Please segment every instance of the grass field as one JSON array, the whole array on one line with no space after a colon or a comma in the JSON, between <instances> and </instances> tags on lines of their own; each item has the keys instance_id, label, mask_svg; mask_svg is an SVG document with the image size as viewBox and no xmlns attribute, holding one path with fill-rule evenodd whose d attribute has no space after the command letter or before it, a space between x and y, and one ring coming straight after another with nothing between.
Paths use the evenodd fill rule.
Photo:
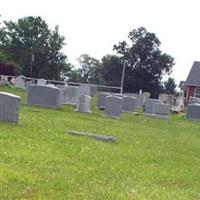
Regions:
<instances>
[{"instance_id":1,"label":"grass field","mask_svg":"<svg viewBox=\"0 0 200 200\"><path fill-rule=\"evenodd\" d=\"M60 109L56 110L47 109L36 107L31 107L26 105L26 93L21 90L0 87L0 91L6 91L22 96L22 103L20 114L19 124L15 125L4 123L0 123L0 200L30 199L39 200L94 200L126 200L130 199L137 200L172 200L176 199L181 200L196 200L200 199L200 123L186 120L183 115L173 116L171 120L166 120L150 118L142 116L123 115L122 119L116 120L104 117L102 112L98 111L95 105L95 98L93 101L93 114L76 113L73 106L64 106ZM107 134L117 137L118 143L109 143L97 141L93 139L81 137L76 137L68 135L68 130L84 131L99 134Z\"/></svg>"}]
</instances>

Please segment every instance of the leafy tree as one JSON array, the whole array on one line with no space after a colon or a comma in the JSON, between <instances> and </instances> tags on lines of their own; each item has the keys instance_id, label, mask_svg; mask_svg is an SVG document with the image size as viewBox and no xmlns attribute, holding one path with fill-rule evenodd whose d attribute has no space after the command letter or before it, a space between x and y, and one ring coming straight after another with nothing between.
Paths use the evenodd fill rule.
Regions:
<instances>
[{"instance_id":1,"label":"leafy tree","mask_svg":"<svg viewBox=\"0 0 200 200\"><path fill-rule=\"evenodd\" d=\"M168 94L172 94L176 95L176 84L174 79L170 77L169 77L167 81L164 82L164 92Z\"/></svg>"},{"instance_id":2,"label":"leafy tree","mask_svg":"<svg viewBox=\"0 0 200 200\"><path fill-rule=\"evenodd\" d=\"M1 32L0 43L0 49L4 50L8 54L12 57L12 59L22 67L21 73L26 76L41 77L49 79L60 79L60 72L66 72L70 70L70 65L66 61L67 58L61 51L63 47L65 38L59 34L58 25L52 32L49 28L46 22L40 17L34 17L30 16L18 20L17 22L7 21L4 22L4 27L1 27L0 32Z\"/></svg>"},{"instance_id":3,"label":"leafy tree","mask_svg":"<svg viewBox=\"0 0 200 200\"><path fill-rule=\"evenodd\" d=\"M170 56L162 52L159 48L161 43L154 33L149 33L145 28L141 27L134 30L129 33L128 37L130 41L130 45L125 41L120 42L116 45L114 45L114 49L117 53L121 55L121 60L127 60L129 64L127 68L126 68L124 88L127 91L137 92L141 89L145 91L151 92L153 98L158 95L162 87L161 81L164 74L170 74L174 63L174 59Z\"/></svg>"},{"instance_id":4,"label":"leafy tree","mask_svg":"<svg viewBox=\"0 0 200 200\"><path fill-rule=\"evenodd\" d=\"M101 78L100 70L101 66L100 61L92 57L87 54L82 54L78 59L80 66L80 68L79 69L75 71L77 75L78 77L79 75L79 81L85 83L93 83L98 84L102 81L100 80Z\"/></svg>"},{"instance_id":5,"label":"leafy tree","mask_svg":"<svg viewBox=\"0 0 200 200\"><path fill-rule=\"evenodd\" d=\"M104 80L104 82L106 85L115 86L120 86L121 82L121 78L122 74L123 64L122 60L119 56L115 55L105 55L101 60L101 67L100 71Z\"/></svg>"}]
</instances>

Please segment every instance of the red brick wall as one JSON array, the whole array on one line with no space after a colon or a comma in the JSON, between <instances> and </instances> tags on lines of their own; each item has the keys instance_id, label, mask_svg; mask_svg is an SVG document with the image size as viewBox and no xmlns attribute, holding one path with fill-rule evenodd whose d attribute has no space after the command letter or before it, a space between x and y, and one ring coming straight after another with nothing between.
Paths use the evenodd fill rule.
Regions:
<instances>
[{"instance_id":1,"label":"red brick wall","mask_svg":"<svg viewBox=\"0 0 200 200\"><path fill-rule=\"evenodd\" d=\"M187 86L189 87L188 90L187 98L188 96L187 100L189 100L191 96L192 97L193 97L195 92L195 88L197 87L194 86Z\"/></svg>"}]
</instances>

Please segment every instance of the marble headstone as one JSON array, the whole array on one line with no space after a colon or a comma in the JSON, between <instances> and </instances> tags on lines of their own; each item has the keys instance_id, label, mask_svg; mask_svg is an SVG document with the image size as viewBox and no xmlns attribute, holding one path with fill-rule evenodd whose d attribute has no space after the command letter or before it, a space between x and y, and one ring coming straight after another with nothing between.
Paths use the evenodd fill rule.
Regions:
<instances>
[{"instance_id":1,"label":"marble headstone","mask_svg":"<svg viewBox=\"0 0 200 200\"><path fill-rule=\"evenodd\" d=\"M98 96L97 103L97 107L102 110L105 109L105 100L107 96L111 96L110 95L109 93L100 93Z\"/></svg>"},{"instance_id":2,"label":"marble headstone","mask_svg":"<svg viewBox=\"0 0 200 200\"><path fill-rule=\"evenodd\" d=\"M21 98L20 97L9 93L1 92L0 93L0 121L8 122L12 123L16 123L18 122L19 114L20 102Z\"/></svg>"},{"instance_id":3,"label":"marble headstone","mask_svg":"<svg viewBox=\"0 0 200 200\"><path fill-rule=\"evenodd\" d=\"M23 76L17 76L15 82L15 87L19 88L24 89L26 88L25 79L25 77Z\"/></svg>"},{"instance_id":4,"label":"marble headstone","mask_svg":"<svg viewBox=\"0 0 200 200\"><path fill-rule=\"evenodd\" d=\"M113 96L107 96L105 100L105 114L110 117L119 118L121 116L122 112L122 107L123 99L121 97Z\"/></svg>"},{"instance_id":5,"label":"marble headstone","mask_svg":"<svg viewBox=\"0 0 200 200\"><path fill-rule=\"evenodd\" d=\"M50 108L59 108L61 104L62 99L61 95L61 91L60 89L55 87L41 86L29 86L28 97L28 103L29 105L33 105Z\"/></svg>"},{"instance_id":6,"label":"marble headstone","mask_svg":"<svg viewBox=\"0 0 200 200\"><path fill-rule=\"evenodd\" d=\"M130 113L134 112L135 109L136 99L137 98L125 96L123 97L123 101L122 108L123 112L130 112Z\"/></svg>"},{"instance_id":7,"label":"marble headstone","mask_svg":"<svg viewBox=\"0 0 200 200\"><path fill-rule=\"evenodd\" d=\"M91 113L90 103L91 99L91 97L87 95L83 95L79 97L79 103L78 103L76 111L80 112Z\"/></svg>"},{"instance_id":8,"label":"marble headstone","mask_svg":"<svg viewBox=\"0 0 200 200\"><path fill-rule=\"evenodd\" d=\"M187 112L186 115L188 119L195 120L200 120L200 104L196 103L192 104L188 104L187 108Z\"/></svg>"},{"instance_id":9,"label":"marble headstone","mask_svg":"<svg viewBox=\"0 0 200 200\"><path fill-rule=\"evenodd\" d=\"M147 99L146 104L145 102L144 112L150 114L154 113L153 112L155 102L156 103L160 103L160 100L156 99Z\"/></svg>"}]
</instances>

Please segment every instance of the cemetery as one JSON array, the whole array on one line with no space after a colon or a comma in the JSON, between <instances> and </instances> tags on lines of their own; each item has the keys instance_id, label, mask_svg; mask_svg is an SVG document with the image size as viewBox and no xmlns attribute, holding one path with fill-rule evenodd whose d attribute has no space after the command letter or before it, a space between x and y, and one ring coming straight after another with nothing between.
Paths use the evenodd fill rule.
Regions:
<instances>
[{"instance_id":1,"label":"cemetery","mask_svg":"<svg viewBox=\"0 0 200 200\"><path fill-rule=\"evenodd\" d=\"M40 2L34 1L27 2L3 1L0 16L0 200L186 200L200 200L200 65L200 61L193 61L199 57L198 13L188 6L199 8L194 2L173 3L157 2L115 1L83 1ZM157 37L157 33L151 32L142 26L136 27L141 23L148 25L149 30L157 30L164 43ZM177 26L177 17L184 22L184 26ZM184 9L191 12L185 16ZM29 15L21 18L24 12ZM128 37L123 38L126 32ZM189 62L193 64L188 68ZM7 5L6 11L3 6ZM50 23L45 22L48 18Z\"/></svg>"},{"instance_id":2,"label":"cemetery","mask_svg":"<svg viewBox=\"0 0 200 200\"><path fill-rule=\"evenodd\" d=\"M177 114L170 113L170 104L166 104L168 97L157 99L151 99L149 95L122 94L97 91L97 86L92 96L89 85L71 86L55 86L40 80L39 84L29 85L20 83L21 88L17 87L0 87L0 119L1 155L1 173L0 177L3 187L14 189L5 195L7 199L16 199L21 198L38 199L44 196L47 199L92 199L99 194L101 199L132 199L133 195L137 199L148 197L159 199L160 195L165 196L174 196L175 190L181 199L191 199L191 195L198 198L198 193L200 174L198 168L200 162L195 158L199 156L200 110L200 104L197 98L192 99L187 107L186 114L181 113ZM139 112L139 115L135 116L133 112ZM162 190L157 189L162 186Z\"/></svg>"}]
</instances>

